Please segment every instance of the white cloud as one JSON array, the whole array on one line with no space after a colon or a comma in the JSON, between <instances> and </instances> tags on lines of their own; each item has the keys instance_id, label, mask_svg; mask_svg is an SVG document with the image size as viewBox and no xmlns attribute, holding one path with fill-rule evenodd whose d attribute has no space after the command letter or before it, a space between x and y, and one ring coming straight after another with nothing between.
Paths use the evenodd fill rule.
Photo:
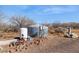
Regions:
<instances>
[{"instance_id":1,"label":"white cloud","mask_svg":"<svg viewBox=\"0 0 79 59\"><path fill-rule=\"evenodd\" d=\"M77 11L79 9L75 6L51 6L53 7L49 7L42 10L40 14L43 13L45 13L50 14L48 13L57 14L68 13Z\"/></svg>"}]
</instances>

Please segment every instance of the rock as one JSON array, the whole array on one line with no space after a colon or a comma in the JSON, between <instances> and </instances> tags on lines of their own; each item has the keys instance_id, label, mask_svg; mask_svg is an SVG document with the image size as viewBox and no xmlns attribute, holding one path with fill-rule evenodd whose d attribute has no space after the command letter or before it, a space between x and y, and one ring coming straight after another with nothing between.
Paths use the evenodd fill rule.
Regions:
<instances>
[{"instance_id":1,"label":"rock","mask_svg":"<svg viewBox=\"0 0 79 59\"><path fill-rule=\"evenodd\" d=\"M72 33L72 38L78 38L78 35L74 33Z\"/></svg>"},{"instance_id":2,"label":"rock","mask_svg":"<svg viewBox=\"0 0 79 59\"><path fill-rule=\"evenodd\" d=\"M78 35L74 33L70 33L72 34L66 34L63 36L70 38L78 38Z\"/></svg>"},{"instance_id":3,"label":"rock","mask_svg":"<svg viewBox=\"0 0 79 59\"><path fill-rule=\"evenodd\" d=\"M0 51L4 50L2 49L4 48L0 47Z\"/></svg>"},{"instance_id":4,"label":"rock","mask_svg":"<svg viewBox=\"0 0 79 59\"><path fill-rule=\"evenodd\" d=\"M11 50L9 50L9 53L11 53Z\"/></svg>"},{"instance_id":5,"label":"rock","mask_svg":"<svg viewBox=\"0 0 79 59\"><path fill-rule=\"evenodd\" d=\"M34 43L34 44L39 45L40 41L41 40L36 40Z\"/></svg>"}]
</instances>

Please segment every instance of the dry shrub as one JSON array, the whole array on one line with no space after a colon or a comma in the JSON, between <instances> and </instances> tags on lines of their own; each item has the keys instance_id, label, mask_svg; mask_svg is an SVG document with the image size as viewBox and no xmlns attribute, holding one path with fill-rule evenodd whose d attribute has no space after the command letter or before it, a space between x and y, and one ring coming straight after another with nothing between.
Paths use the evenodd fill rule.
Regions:
<instances>
[{"instance_id":1,"label":"dry shrub","mask_svg":"<svg viewBox=\"0 0 79 59\"><path fill-rule=\"evenodd\" d=\"M61 27L65 28L63 27L72 27L74 29L79 29L79 23L73 22L69 22L67 23L54 23L53 22L52 27L56 28Z\"/></svg>"},{"instance_id":2,"label":"dry shrub","mask_svg":"<svg viewBox=\"0 0 79 59\"><path fill-rule=\"evenodd\" d=\"M64 33L64 29L61 27L59 27L55 29L55 33Z\"/></svg>"},{"instance_id":3,"label":"dry shrub","mask_svg":"<svg viewBox=\"0 0 79 59\"><path fill-rule=\"evenodd\" d=\"M53 27L48 27L48 31L51 35L52 34L55 32Z\"/></svg>"},{"instance_id":4,"label":"dry shrub","mask_svg":"<svg viewBox=\"0 0 79 59\"><path fill-rule=\"evenodd\" d=\"M1 35L0 33L0 37L3 37L2 33Z\"/></svg>"}]
</instances>

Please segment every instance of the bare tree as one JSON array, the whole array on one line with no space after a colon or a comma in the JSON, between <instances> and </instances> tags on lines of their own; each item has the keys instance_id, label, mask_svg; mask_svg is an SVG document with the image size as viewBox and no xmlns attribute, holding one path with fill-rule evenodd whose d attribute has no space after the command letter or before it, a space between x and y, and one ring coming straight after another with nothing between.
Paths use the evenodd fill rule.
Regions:
<instances>
[{"instance_id":1,"label":"bare tree","mask_svg":"<svg viewBox=\"0 0 79 59\"><path fill-rule=\"evenodd\" d=\"M1 11L0 13L0 31L4 30L5 26L6 28L4 18L6 17L4 15Z\"/></svg>"},{"instance_id":2,"label":"bare tree","mask_svg":"<svg viewBox=\"0 0 79 59\"><path fill-rule=\"evenodd\" d=\"M24 16L13 16L10 18L11 24L10 29L11 27L13 31L14 28L14 30L18 30L19 28L24 27L35 24L36 23L32 20Z\"/></svg>"},{"instance_id":3,"label":"bare tree","mask_svg":"<svg viewBox=\"0 0 79 59\"><path fill-rule=\"evenodd\" d=\"M11 22L14 26L15 25L19 27L22 27L34 24L36 23L32 20L29 20L31 19L24 17L26 16L14 16L12 17L11 18Z\"/></svg>"}]
</instances>

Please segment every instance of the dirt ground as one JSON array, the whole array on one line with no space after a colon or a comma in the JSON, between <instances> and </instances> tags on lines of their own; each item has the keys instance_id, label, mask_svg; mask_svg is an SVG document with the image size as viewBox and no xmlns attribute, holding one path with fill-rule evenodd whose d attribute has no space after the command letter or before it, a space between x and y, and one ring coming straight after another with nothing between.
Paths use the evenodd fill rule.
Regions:
<instances>
[{"instance_id":1,"label":"dirt ground","mask_svg":"<svg viewBox=\"0 0 79 59\"><path fill-rule=\"evenodd\" d=\"M79 53L79 38L74 39L72 38L65 38L63 35L59 34L58 35L56 34L57 35L51 34L49 33L47 37L48 38L33 38L33 41L31 42L26 41L24 44L22 44L15 46L10 46L8 45L4 46L0 46L4 49L1 50L2 53L6 53L4 52L9 53L7 52L12 53ZM17 36L17 33L13 34L15 33L10 33L10 35L13 35L9 38L13 38ZM79 29L75 29L77 30L73 30L71 31L77 34L79 34ZM8 36L4 37L5 38Z\"/></svg>"}]
</instances>

